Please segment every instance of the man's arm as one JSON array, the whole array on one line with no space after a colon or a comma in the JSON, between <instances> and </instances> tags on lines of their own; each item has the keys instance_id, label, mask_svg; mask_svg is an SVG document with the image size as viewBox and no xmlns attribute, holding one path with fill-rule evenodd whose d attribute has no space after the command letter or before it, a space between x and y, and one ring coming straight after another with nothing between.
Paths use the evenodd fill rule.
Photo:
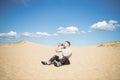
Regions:
<instances>
[{"instance_id":1,"label":"man's arm","mask_svg":"<svg viewBox=\"0 0 120 80\"><path fill-rule=\"evenodd\" d=\"M61 53L62 52L61 48L62 47L58 45L58 46L55 50L56 53Z\"/></svg>"},{"instance_id":2,"label":"man's arm","mask_svg":"<svg viewBox=\"0 0 120 80\"><path fill-rule=\"evenodd\" d=\"M62 52L63 46L61 46L61 43L58 43L58 45L56 49L55 50L56 53L61 53Z\"/></svg>"}]
</instances>

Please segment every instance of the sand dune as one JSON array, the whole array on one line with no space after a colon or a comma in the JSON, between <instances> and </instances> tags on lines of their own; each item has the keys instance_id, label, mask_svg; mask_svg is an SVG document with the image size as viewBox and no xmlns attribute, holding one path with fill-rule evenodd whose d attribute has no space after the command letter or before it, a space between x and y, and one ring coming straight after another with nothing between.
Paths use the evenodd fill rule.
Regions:
<instances>
[{"instance_id":1,"label":"sand dune","mask_svg":"<svg viewBox=\"0 0 120 80\"><path fill-rule=\"evenodd\" d=\"M19 41L21 42L10 44L0 45L0 80L120 80L120 47L106 47L100 46L102 47L95 46L77 47L72 47L73 52L73 56L70 58L71 62L71 65L68 65L60 67L54 67L53 65L49 66L45 66L41 64L40 63L41 60L46 60L48 59L53 55L57 53L54 53L54 46L41 45L27 41ZM119 43L113 43L117 45Z\"/></svg>"}]
</instances>

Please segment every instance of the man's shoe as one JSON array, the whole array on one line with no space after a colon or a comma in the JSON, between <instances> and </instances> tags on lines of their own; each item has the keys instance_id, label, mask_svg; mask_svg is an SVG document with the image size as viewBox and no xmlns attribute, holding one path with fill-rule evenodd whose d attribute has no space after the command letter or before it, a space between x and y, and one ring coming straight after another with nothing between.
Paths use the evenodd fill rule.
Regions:
<instances>
[{"instance_id":1,"label":"man's shoe","mask_svg":"<svg viewBox=\"0 0 120 80\"><path fill-rule=\"evenodd\" d=\"M53 63L55 67L60 67L62 65L60 64L62 63L58 62L59 63L55 62Z\"/></svg>"},{"instance_id":2,"label":"man's shoe","mask_svg":"<svg viewBox=\"0 0 120 80\"><path fill-rule=\"evenodd\" d=\"M54 64L54 66L58 67L56 62L52 63Z\"/></svg>"},{"instance_id":3,"label":"man's shoe","mask_svg":"<svg viewBox=\"0 0 120 80\"><path fill-rule=\"evenodd\" d=\"M43 61L40 62L44 65L47 65L47 62Z\"/></svg>"}]
</instances>

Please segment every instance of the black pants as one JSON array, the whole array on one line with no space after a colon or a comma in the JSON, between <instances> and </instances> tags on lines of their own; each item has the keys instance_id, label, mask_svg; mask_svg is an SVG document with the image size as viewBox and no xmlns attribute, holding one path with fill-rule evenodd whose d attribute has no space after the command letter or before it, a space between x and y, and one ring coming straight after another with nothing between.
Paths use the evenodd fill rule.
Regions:
<instances>
[{"instance_id":1,"label":"black pants","mask_svg":"<svg viewBox=\"0 0 120 80\"><path fill-rule=\"evenodd\" d=\"M59 59L59 56L55 55L51 58L50 59L49 61L53 63L55 61L59 62L63 65L67 65L71 63L70 62L68 58L66 57L62 57L64 58Z\"/></svg>"}]
</instances>

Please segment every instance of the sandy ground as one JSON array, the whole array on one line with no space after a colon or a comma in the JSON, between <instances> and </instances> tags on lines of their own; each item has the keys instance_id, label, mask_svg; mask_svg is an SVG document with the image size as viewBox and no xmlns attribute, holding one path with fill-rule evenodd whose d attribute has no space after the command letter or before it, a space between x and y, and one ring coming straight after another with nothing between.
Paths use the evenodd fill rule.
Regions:
<instances>
[{"instance_id":1,"label":"sandy ground","mask_svg":"<svg viewBox=\"0 0 120 80\"><path fill-rule=\"evenodd\" d=\"M120 80L120 47L101 47L95 46L77 47L72 47L73 53L72 57L70 58L71 62L71 65L67 65L60 67L54 67L53 65L47 66L42 65L40 62L42 60L47 60L52 56L55 54L54 51L54 46L41 45L26 41L22 41L15 44L12 44L0 45L0 80Z\"/></svg>"}]
</instances>

